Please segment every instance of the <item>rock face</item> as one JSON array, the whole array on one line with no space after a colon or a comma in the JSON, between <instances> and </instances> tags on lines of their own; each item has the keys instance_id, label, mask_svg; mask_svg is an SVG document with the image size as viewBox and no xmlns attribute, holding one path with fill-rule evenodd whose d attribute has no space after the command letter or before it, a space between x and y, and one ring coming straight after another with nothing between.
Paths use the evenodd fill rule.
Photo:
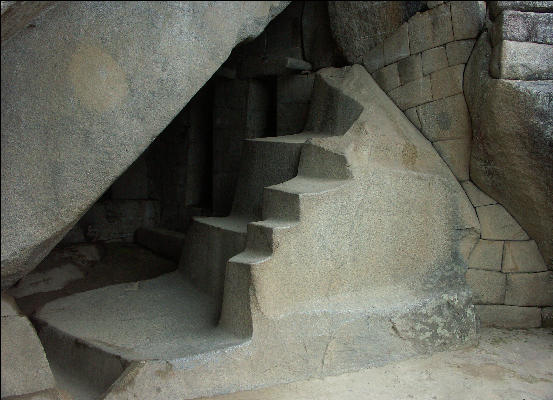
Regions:
<instances>
[{"instance_id":1,"label":"rock face","mask_svg":"<svg viewBox=\"0 0 553 400\"><path fill-rule=\"evenodd\" d=\"M371 2L341 1L328 1L328 7L332 32L337 43L349 63L364 63L370 56L369 51L395 31L405 21L422 8L422 2L407 2L393 1Z\"/></svg>"},{"instance_id":2,"label":"rock face","mask_svg":"<svg viewBox=\"0 0 553 400\"><path fill-rule=\"evenodd\" d=\"M287 2L262 2L84 3L61 3L49 9L2 44L2 126L2 173L2 288L9 286L35 266L109 186L138 156L167 125L225 60L234 46L242 40L258 35L272 18L286 6Z\"/></svg>"},{"instance_id":3,"label":"rock face","mask_svg":"<svg viewBox=\"0 0 553 400\"><path fill-rule=\"evenodd\" d=\"M465 71L464 84L464 92L472 119L473 139L471 158L470 175L476 185L504 206L514 217L538 245L549 267L553 266L553 204L551 200L553 191L553 84L549 81L531 81L492 79L488 72L492 50L486 33L479 38Z\"/></svg>"}]
</instances>

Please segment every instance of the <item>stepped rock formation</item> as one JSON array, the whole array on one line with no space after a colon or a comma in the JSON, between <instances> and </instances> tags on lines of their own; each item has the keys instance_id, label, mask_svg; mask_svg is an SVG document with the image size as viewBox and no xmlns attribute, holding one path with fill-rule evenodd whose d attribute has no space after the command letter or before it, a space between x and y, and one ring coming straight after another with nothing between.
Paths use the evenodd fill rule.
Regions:
<instances>
[{"instance_id":1,"label":"stepped rock formation","mask_svg":"<svg viewBox=\"0 0 553 400\"><path fill-rule=\"evenodd\" d=\"M106 391L105 399L121 399L135 396L159 399L191 398L313 376L324 376L371 365L377 365L431 351L472 343L477 328L474 310L464 279L468 253L479 236L479 225L474 210L459 183L430 144L376 84L363 67L356 65L341 69L327 68L317 73L308 122L302 134L248 140L232 212L228 217L196 218L185 243L179 271L140 283L133 291L125 283L62 298L45 305L37 314L40 334L50 361L58 365L73 365L78 354L84 373Z\"/></svg>"},{"instance_id":2,"label":"stepped rock formation","mask_svg":"<svg viewBox=\"0 0 553 400\"><path fill-rule=\"evenodd\" d=\"M147 147L227 58L234 46L246 39L257 36L272 18L287 6L285 2L59 2L2 43L2 184L2 268L2 288L9 287L26 273L33 269L111 184Z\"/></svg>"}]
</instances>

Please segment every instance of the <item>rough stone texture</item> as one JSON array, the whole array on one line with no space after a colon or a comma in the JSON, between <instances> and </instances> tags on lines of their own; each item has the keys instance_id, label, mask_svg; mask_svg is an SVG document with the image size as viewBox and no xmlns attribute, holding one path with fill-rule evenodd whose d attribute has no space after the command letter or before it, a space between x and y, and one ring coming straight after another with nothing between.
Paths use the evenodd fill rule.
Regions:
<instances>
[{"instance_id":1,"label":"rough stone texture","mask_svg":"<svg viewBox=\"0 0 553 400\"><path fill-rule=\"evenodd\" d=\"M541 326L541 315L540 308L534 307L522 307L503 305L476 305L477 314L479 315L482 326L488 327L509 328L533 328Z\"/></svg>"},{"instance_id":2,"label":"rough stone texture","mask_svg":"<svg viewBox=\"0 0 553 400\"><path fill-rule=\"evenodd\" d=\"M549 327L549 328L553 327L553 307L545 307L543 308L542 309L542 327Z\"/></svg>"},{"instance_id":3,"label":"rough stone texture","mask_svg":"<svg viewBox=\"0 0 553 400\"><path fill-rule=\"evenodd\" d=\"M474 46L475 40L460 40L452 42L446 44L446 51L447 55L448 65L451 66L467 62Z\"/></svg>"},{"instance_id":4,"label":"rough stone texture","mask_svg":"<svg viewBox=\"0 0 553 400\"><path fill-rule=\"evenodd\" d=\"M490 30L492 45L494 46L498 45L503 40L549 44L553 44L553 13L537 13L512 11L508 10L501 13L494 23L491 32Z\"/></svg>"},{"instance_id":5,"label":"rough stone texture","mask_svg":"<svg viewBox=\"0 0 553 400\"><path fill-rule=\"evenodd\" d=\"M480 240L479 241L471 253L469 259L469 268L496 271L501 271L503 250L504 242L502 241Z\"/></svg>"},{"instance_id":6,"label":"rough stone texture","mask_svg":"<svg viewBox=\"0 0 553 400\"><path fill-rule=\"evenodd\" d=\"M539 272L546 271L547 268L536 244L534 241L507 241L505 244L502 267L502 272Z\"/></svg>"},{"instance_id":7,"label":"rough stone texture","mask_svg":"<svg viewBox=\"0 0 553 400\"><path fill-rule=\"evenodd\" d=\"M2 62L2 287L9 286L35 266L109 186L138 156L175 116L227 58L234 46L244 39L258 35L272 18L286 6L285 2L219 3L215 6L207 2L159 3L103 3L73 2L51 8L34 22L34 28L21 31L2 44Z\"/></svg>"},{"instance_id":8,"label":"rough stone texture","mask_svg":"<svg viewBox=\"0 0 553 400\"><path fill-rule=\"evenodd\" d=\"M363 59L363 64L368 71L368 72L372 73L377 70L385 66L384 56L384 52L383 43L380 43L371 49Z\"/></svg>"},{"instance_id":9,"label":"rough stone texture","mask_svg":"<svg viewBox=\"0 0 553 400\"><path fill-rule=\"evenodd\" d=\"M426 12L417 14L409 20L409 41L411 55L431 48L436 47L453 40L453 34L449 4L444 4Z\"/></svg>"},{"instance_id":10,"label":"rough stone texture","mask_svg":"<svg viewBox=\"0 0 553 400\"><path fill-rule=\"evenodd\" d=\"M408 57L410 53L409 48L409 35L408 24L404 23L392 34L387 38L383 41L384 59L385 63L388 64L395 62L403 58Z\"/></svg>"},{"instance_id":11,"label":"rough stone texture","mask_svg":"<svg viewBox=\"0 0 553 400\"><path fill-rule=\"evenodd\" d=\"M470 139L471 135L471 131L470 118L463 94L459 94L453 96L427 103L417 107L418 113L422 127L423 134L432 142L440 140L451 139Z\"/></svg>"},{"instance_id":12,"label":"rough stone texture","mask_svg":"<svg viewBox=\"0 0 553 400\"><path fill-rule=\"evenodd\" d=\"M464 277L467 261L463 246L479 237L477 216L461 187L430 144L379 87L363 67L356 65L344 68L318 71L305 134L245 140L248 149L240 175L248 192L236 198L231 217L195 219L199 224L210 225L209 233L194 241L199 256L216 260L224 275L222 303L211 302L218 294L212 293L207 298L196 293L203 287L178 284L175 274L140 283L137 292L125 291L125 286L117 285L56 300L44 306L37 317L49 327L43 330L46 346L63 359L71 354L75 340L95 341L111 359L132 361L124 375L111 386L105 400L138 397L156 399L194 398L308 377L329 375L472 342L476 329L475 316ZM245 249L228 260L234 248L225 255L217 246L217 236L231 231L246 237ZM112 324L131 308L141 315L135 322L146 331ZM186 262L180 264L186 278L192 268L198 271L215 268L210 264ZM171 331L154 332L166 322L187 339L173 336ZM78 310L89 310L97 301L104 305L85 315ZM70 337L62 348L56 345L65 337ZM408 192L409 202L396 201ZM263 165L278 165L279 171L271 176L275 169ZM151 385L162 377L163 385ZM98 328L97 320L110 332ZM213 313L201 313L205 306ZM282 183L270 184L277 177Z\"/></svg>"},{"instance_id":13,"label":"rough stone texture","mask_svg":"<svg viewBox=\"0 0 553 400\"><path fill-rule=\"evenodd\" d=\"M404 112L407 117L419 130L422 128L421 124L417 111L416 107L414 107L404 111Z\"/></svg>"},{"instance_id":14,"label":"rough stone texture","mask_svg":"<svg viewBox=\"0 0 553 400\"><path fill-rule=\"evenodd\" d=\"M553 12L553 1L490 1L489 4L490 11L490 15L494 17L503 11L508 10L526 11L535 12Z\"/></svg>"},{"instance_id":15,"label":"rough stone texture","mask_svg":"<svg viewBox=\"0 0 553 400\"><path fill-rule=\"evenodd\" d=\"M300 133L303 129L307 118L314 81L314 74L297 74L277 77L277 91L276 95L277 109L277 113L276 117L277 121L276 134L279 135Z\"/></svg>"},{"instance_id":16,"label":"rough stone texture","mask_svg":"<svg viewBox=\"0 0 553 400\"><path fill-rule=\"evenodd\" d=\"M461 182L465 181L469 179L470 142L470 139L454 139L450 140L446 140L438 141L433 143L437 151L449 167L457 179Z\"/></svg>"},{"instance_id":17,"label":"rough stone texture","mask_svg":"<svg viewBox=\"0 0 553 400\"><path fill-rule=\"evenodd\" d=\"M471 154L471 178L474 183L506 208L536 242L547 264L553 267L553 242L550 237L553 230L553 203L550 198L553 191L553 101L553 85L549 82L531 82L491 79L488 73L491 48L484 33L477 43L465 70L464 92L472 119L473 135L473 144Z\"/></svg>"},{"instance_id":18,"label":"rough stone texture","mask_svg":"<svg viewBox=\"0 0 553 400\"><path fill-rule=\"evenodd\" d=\"M477 38L480 33L483 26L486 14L486 3L483 1L450 1L451 9L451 14L454 37L455 40L470 39Z\"/></svg>"},{"instance_id":19,"label":"rough stone texture","mask_svg":"<svg viewBox=\"0 0 553 400\"><path fill-rule=\"evenodd\" d=\"M503 40L498 45L493 48L490 69L491 75L495 78L522 80L540 80L553 79L553 45L512 41L508 40Z\"/></svg>"},{"instance_id":20,"label":"rough stone texture","mask_svg":"<svg viewBox=\"0 0 553 400\"><path fill-rule=\"evenodd\" d=\"M422 52L422 64L423 74L427 75L433 72L448 67L448 61L445 48L442 46L434 48Z\"/></svg>"},{"instance_id":21,"label":"rough stone texture","mask_svg":"<svg viewBox=\"0 0 553 400\"><path fill-rule=\"evenodd\" d=\"M430 10L431 9L443 4L445 2L443 1L427 1L427 6Z\"/></svg>"},{"instance_id":22,"label":"rough stone texture","mask_svg":"<svg viewBox=\"0 0 553 400\"><path fill-rule=\"evenodd\" d=\"M488 196L475 186L471 181L463 182L462 185L472 204L476 207L495 204L497 203L495 200Z\"/></svg>"},{"instance_id":23,"label":"rough stone texture","mask_svg":"<svg viewBox=\"0 0 553 400\"><path fill-rule=\"evenodd\" d=\"M1 296L1 317L13 316L17 316L21 314L18 307L13 297L9 295L6 293L2 293Z\"/></svg>"},{"instance_id":24,"label":"rough stone texture","mask_svg":"<svg viewBox=\"0 0 553 400\"><path fill-rule=\"evenodd\" d=\"M344 1L328 1L328 8L332 33L338 45L349 63L362 63L366 62L369 51L381 43L422 7L422 2L406 2L392 1L370 2Z\"/></svg>"},{"instance_id":25,"label":"rough stone texture","mask_svg":"<svg viewBox=\"0 0 553 400\"><path fill-rule=\"evenodd\" d=\"M29 24L34 19L50 7L51 7L60 2L52 1L39 1L25 2L25 3L18 1L2 1L1 22L1 39L2 43L7 40Z\"/></svg>"},{"instance_id":26,"label":"rough stone texture","mask_svg":"<svg viewBox=\"0 0 553 400\"><path fill-rule=\"evenodd\" d=\"M383 68L377 71L373 75L374 79L385 92L388 92L396 87L400 86L400 81L397 62Z\"/></svg>"},{"instance_id":27,"label":"rough stone texture","mask_svg":"<svg viewBox=\"0 0 553 400\"><path fill-rule=\"evenodd\" d=\"M499 240L529 240L528 236L513 217L506 211L504 207L499 204L482 206L476 208L477 213L479 218L482 230L482 239Z\"/></svg>"},{"instance_id":28,"label":"rough stone texture","mask_svg":"<svg viewBox=\"0 0 553 400\"><path fill-rule=\"evenodd\" d=\"M473 294L473 304L503 304L505 297L506 275L500 272L489 271L476 269L469 269L466 275L467 283L471 289Z\"/></svg>"},{"instance_id":29,"label":"rough stone texture","mask_svg":"<svg viewBox=\"0 0 553 400\"><path fill-rule=\"evenodd\" d=\"M430 75L431 77L432 93L433 99L438 99L455 95L463 92L463 78L464 64L463 64L450 67L434 72Z\"/></svg>"},{"instance_id":30,"label":"rough stone texture","mask_svg":"<svg viewBox=\"0 0 553 400\"><path fill-rule=\"evenodd\" d=\"M1 356L2 360L1 369L1 397L21 395L51 388L56 384L41 344L33 327L27 318L22 316L1 317Z\"/></svg>"},{"instance_id":31,"label":"rough stone texture","mask_svg":"<svg viewBox=\"0 0 553 400\"><path fill-rule=\"evenodd\" d=\"M391 90L388 94L400 109L403 110L428 102L432 100L432 95L430 77L423 77L423 78L408 83L395 89Z\"/></svg>"},{"instance_id":32,"label":"rough stone texture","mask_svg":"<svg viewBox=\"0 0 553 400\"><path fill-rule=\"evenodd\" d=\"M57 389L50 389L42 391L33 393L20 396L11 396L2 399L4 400L73 400L72 396L68 393Z\"/></svg>"},{"instance_id":33,"label":"rough stone texture","mask_svg":"<svg viewBox=\"0 0 553 400\"><path fill-rule=\"evenodd\" d=\"M409 82L422 78L422 68L421 55L417 54L403 59L397 63L400 80L401 84L403 85Z\"/></svg>"},{"instance_id":34,"label":"rough stone texture","mask_svg":"<svg viewBox=\"0 0 553 400\"><path fill-rule=\"evenodd\" d=\"M549 306L553 305L553 271L546 272L530 273L515 273L507 274L507 285L505 299L505 304L509 305L526 306Z\"/></svg>"},{"instance_id":35,"label":"rough stone texture","mask_svg":"<svg viewBox=\"0 0 553 400\"><path fill-rule=\"evenodd\" d=\"M302 41L305 59L312 64L314 70L335 65L342 62L343 57L340 53L332 36L327 3L318 1L305 1L303 11L301 16L302 20Z\"/></svg>"}]
</instances>

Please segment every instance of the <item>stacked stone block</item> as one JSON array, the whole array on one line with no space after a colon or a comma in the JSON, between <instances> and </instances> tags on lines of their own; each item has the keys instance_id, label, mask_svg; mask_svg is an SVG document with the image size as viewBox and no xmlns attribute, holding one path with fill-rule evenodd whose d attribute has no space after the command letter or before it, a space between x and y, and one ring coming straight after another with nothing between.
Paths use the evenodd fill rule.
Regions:
<instances>
[{"instance_id":1,"label":"stacked stone block","mask_svg":"<svg viewBox=\"0 0 553 400\"><path fill-rule=\"evenodd\" d=\"M415 15L388 38L371 50L365 62L365 66L382 88L432 143L459 181L467 181L469 177L469 168L471 136L470 118L463 94L463 72L476 38L482 29L485 15L485 3L476 1L468 2L428 2L429 10Z\"/></svg>"},{"instance_id":2,"label":"stacked stone block","mask_svg":"<svg viewBox=\"0 0 553 400\"><path fill-rule=\"evenodd\" d=\"M427 2L429 10L414 16L380 45L371 50L364 64L380 86L432 144L461 183L476 211L481 225L481 237L470 253L467 281L473 292L473 301L484 325L514 328L552 326L553 284L553 272L548 270L536 244L505 209L493 199L481 191L470 181L469 168L472 131L470 117L463 92L463 72L475 42L483 27L486 10L484 2L455 2ZM520 12L511 11L498 12L506 22L494 25L493 39L498 47L509 40L522 40L516 35L530 36L540 43L547 43L553 26L547 14L540 15L531 33L516 28ZM553 62L553 56L546 62L538 58L529 61L543 64L546 71L553 71L547 62ZM527 51L521 56L525 61L532 57ZM504 57L502 63L511 62ZM505 66L497 69L504 72Z\"/></svg>"},{"instance_id":3,"label":"stacked stone block","mask_svg":"<svg viewBox=\"0 0 553 400\"><path fill-rule=\"evenodd\" d=\"M467 281L473 292L473 301L477 308L483 325L490 326L516 328L545 326L551 323L551 306L553 302L553 272L548 270L536 244L504 208L478 189L472 182L468 181L462 184L477 213L481 226L481 238L469 255L469 268L466 275Z\"/></svg>"}]
</instances>

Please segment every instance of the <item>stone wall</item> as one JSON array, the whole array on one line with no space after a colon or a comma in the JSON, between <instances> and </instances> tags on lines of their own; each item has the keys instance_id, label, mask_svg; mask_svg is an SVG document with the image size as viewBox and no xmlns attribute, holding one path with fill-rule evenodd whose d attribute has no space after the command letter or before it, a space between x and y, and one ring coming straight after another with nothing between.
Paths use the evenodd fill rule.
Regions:
<instances>
[{"instance_id":1,"label":"stone wall","mask_svg":"<svg viewBox=\"0 0 553 400\"><path fill-rule=\"evenodd\" d=\"M476 210L481 226L481 238L471 251L466 279L473 292L473 299L484 325L507 327L538 327L550 319L553 302L553 272L549 271L536 244L505 209L470 181L470 166L472 133L471 120L463 89L465 66L486 20L486 6L483 1L429 2L428 11L417 13L363 57L364 65L381 87L432 144L462 185ZM519 49L520 45L505 45L505 39L502 46L498 46L494 52L497 78L511 71L519 71L512 78L523 79L525 63L539 61L550 49ZM546 37L545 28L538 24L533 33L534 37ZM540 79L551 79L548 74L553 68L538 69ZM511 37L496 25L495 36ZM510 55L516 48L519 53L518 57ZM541 57L532 57L532 51L539 53ZM507 15L501 18L509 20L516 17ZM549 18L544 13L539 20Z\"/></svg>"}]
</instances>

